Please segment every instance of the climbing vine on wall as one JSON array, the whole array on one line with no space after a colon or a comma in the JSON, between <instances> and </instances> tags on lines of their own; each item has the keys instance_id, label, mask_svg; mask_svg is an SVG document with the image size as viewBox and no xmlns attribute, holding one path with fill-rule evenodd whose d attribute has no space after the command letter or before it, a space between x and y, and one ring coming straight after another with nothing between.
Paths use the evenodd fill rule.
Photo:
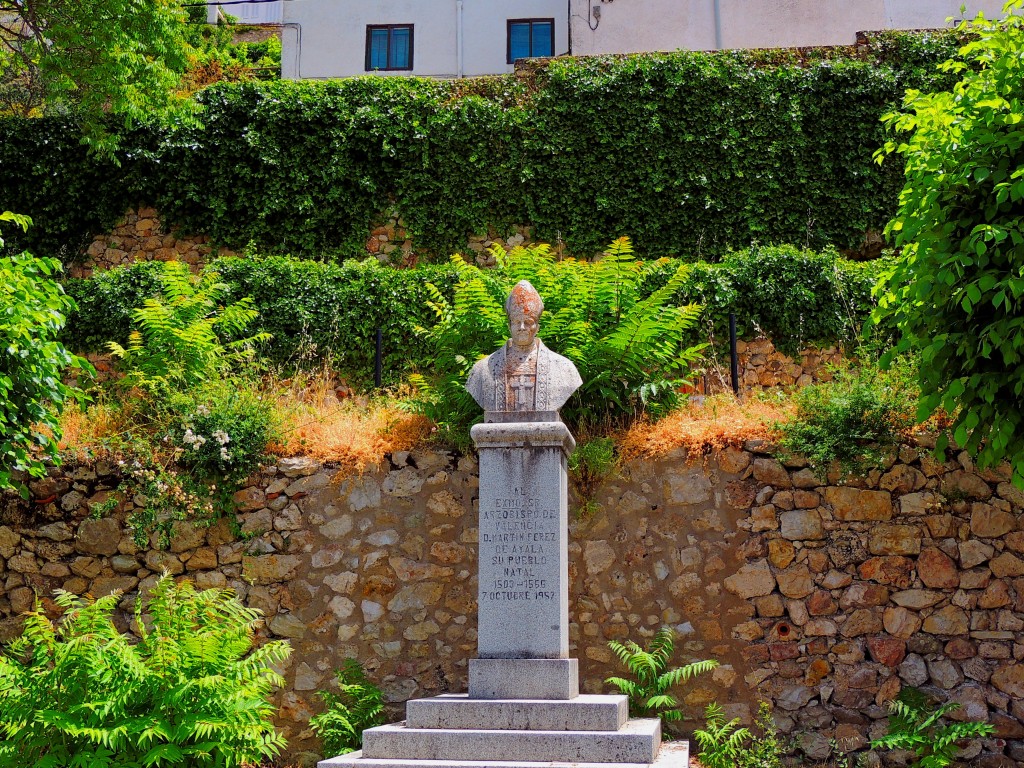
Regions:
<instances>
[{"instance_id":1,"label":"climbing vine on wall","mask_svg":"<svg viewBox=\"0 0 1024 768\"><path fill-rule=\"evenodd\" d=\"M216 85L200 93L202 127L153 126L128 137L113 162L88 156L71 127L56 121L0 121L0 167L10 168L3 205L30 213L39 224L29 235L37 251L71 258L85 237L108 228L132 201L155 204L170 224L236 248L252 241L263 249L315 258L360 254L369 230L380 212L392 206L400 212L418 248L440 260L465 243L467 234L516 222L533 224L539 240L563 243L574 254L598 251L610 236L630 235L641 257L711 258L755 242L857 248L867 230L880 230L895 210L901 179L897 161L875 166L871 155L886 140L880 116L899 102L906 87L933 89L946 82L934 67L956 48L948 34L910 35L887 34L869 46L811 51L680 53L556 60L519 75L460 81L367 77L325 82L286 82Z\"/></svg>"}]
</instances>

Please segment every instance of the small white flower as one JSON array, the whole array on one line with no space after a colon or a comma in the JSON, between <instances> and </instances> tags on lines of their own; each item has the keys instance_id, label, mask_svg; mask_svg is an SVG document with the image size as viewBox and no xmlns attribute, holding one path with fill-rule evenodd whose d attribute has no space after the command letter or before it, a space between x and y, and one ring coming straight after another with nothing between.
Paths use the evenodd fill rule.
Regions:
<instances>
[{"instance_id":1,"label":"small white flower","mask_svg":"<svg viewBox=\"0 0 1024 768\"><path fill-rule=\"evenodd\" d=\"M218 430L213 432L213 438L223 446L230 442L230 438L227 433L222 430Z\"/></svg>"},{"instance_id":2,"label":"small white flower","mask_svg":"<svg viewBox=\"0 0 1024 768\"><path fill-rule=\"evenodd\" d=\"M227 448L222 446L220 452L221 459L229 462L232 460L230 455L227 450Z\"/></svg>"},{"instance_id":3,"label":"small white flower","mask_svg":"<svg viewBox=\"0 0 1024 768\"><path fill-rule=\"evenodd\" d=\"M209 408L205 405L199 405L196 410L198 415L206 416L210 414Z\"/></svg>"}]
</instances>

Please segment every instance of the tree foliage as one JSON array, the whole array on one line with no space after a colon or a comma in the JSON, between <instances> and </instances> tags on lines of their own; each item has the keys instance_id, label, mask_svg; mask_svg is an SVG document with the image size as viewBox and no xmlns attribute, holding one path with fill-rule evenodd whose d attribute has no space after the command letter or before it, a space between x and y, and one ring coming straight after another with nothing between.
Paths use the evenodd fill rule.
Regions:
<instances>
[{"instance_id":1,"label":"tree foliage","mask_svg":"<svg viewBox=\"0 0 1024 768\"><path fill-rule=\"evenodd\" d=\"M192 113L188 98L197 89L218 81L239 81L277 77L280 66L280 43L276 36L262 43L234 43L233 23L205 24L205 8L187 8L183 0L0 0L0 116L71 116L89 146L110 158L131 127Z\"/></svg>"},{"instance_id":2,"label":"tree foliage","mask_svg":"<svg viewBox=\"0 0 1024 768\"><path fill-rule=\"evenodd\" d=\"M122 596L118 591L94 601L60 591L55 602L65 612L59 624L51 622L40 607L26 614L23 634L0 657L0 767L5 768L139 768L143 766L215 766L234 768L277 755L286 743L272 725L273 708L266 698L284 680L273 668L285 660L291 650L286 642L274 641L252 648L259 613L242 605L230 590L197 590L187 581L178 584L166 573L156 584L148 600L138 599L134 624L141 638L136 643L116 629L112 616Z\"/></svg>"},{"instance_id":3,"label":"tree foliage","mask_svg":"<svg viewBox=\"0 0 1024 768\"><path fill-rule=\"evenodd\" d=\"M185 12L178 0L0 0L0 76L8 89L14 89L21 99L8 99L8 107L26 116L72 112L79 120L86 140L101 150L111 150L117 143L104 116L111 115L127 125L140 123L181 106L182 98L174 92L188 64L191 49L183 35Z\"/></svg>"},{"instance_id":4,"label":"tree foliage","mask_svg":"<svg viewBox=\"0 0 1024 768\"><path fill-rule=\"evenodd\" d=\"M78 392L61 381L64 368L80 368L91 372L91 366L84 360L72 354L56 339L76 305L54 278L63 269L56 259L35 258L26 252L11 256L0 256L0 490L17 486L24 495L28 491L11 477L17 470L39 478L45 474L44 460L56 460L56 444L60 437L58 416L62 406ZM30 219L5 211L0 216L0 222L12 222L28 228Z\"/></svg>"},{"instance_id":5,"label":"tree foliage","mask_svg":"<svg viewBox=\"0 0 1024 768\"><path fill-rule=\"evenodd\" d=\"M684 346L684 337L695 325L701 308L694 304L679 306L672 300L687 277L688 265L680 264L664 285L646 296L639 289L651 266L635 260L628 238L614 241L599 261L556 260L549 246L517 247L507 254L500 247L493 250L499 266L492 270L481 270L456 256L451 260L460 277L451 300L435 287L430 305L436 315L436 325L420 330L434 345L433 377L418 375L412 378L419 391L413 407L436 422L456 444L465 441L470 423L483 415L464 386L470 370L476 361L498 349L508 337L508 322L503 304L514 285L524 279L529 280L546 302L538 334L551 349L573 361L584 382L561 411L568 422L578 427L606 426L610 421L632 417L647 409L672 408L679 400L678 390L704 345Z\"/></svg>"},{"instance_id":6,"label":"tree foliage","mask_svg":"<svg viewBox=\"0 0 1024 768\"><path fill-rule=\"evenodd\" d=\"M1024 15L1008 15L1000 21L975 20L969 27L978 36L960 50L961 60L948 60L942 68L961 77L952 90L927 93L909 89L901 112L886 116L887 125L903 134L899 141L890 141L878 158L895 151L904 157L906 178L897 214L886 230L904 253L887 278L875 319L893 323L902 335L898 350L921 350L919 418L924 419L940 408L954 414L953 432L956 442L977 456L979 467L989 467L1005 459L1011 462L1016 483L1024 485L1024 154ZM1008 3L1005 11L1020 11L1021 1Z\"/></svg>"}]
</instances>

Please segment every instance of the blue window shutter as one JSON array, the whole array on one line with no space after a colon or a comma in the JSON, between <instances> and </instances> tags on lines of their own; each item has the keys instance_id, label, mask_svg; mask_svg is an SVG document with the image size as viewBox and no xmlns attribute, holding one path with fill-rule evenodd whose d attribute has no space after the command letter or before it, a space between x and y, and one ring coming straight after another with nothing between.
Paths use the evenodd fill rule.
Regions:
<instances>
[{"instance_id":1,"label":"blue window shutter","mask_svg":"<svg viewBox=\"0 0 1024 768\"><path fill-rule=\"evenodd\" d=\"M370 69L386 69L388 66L388 42L389 34L387 29L375 29L371 31L370 50Z\"/></svg>"},{"instance_id":2,"label":"blue window shutter","mask_svg":"<svg viewBox=\"0 0 1024 768\"><path fill-rule=\"evenodd\" d=\"M530 55L536 57L548 57L553 55L552 44L552 24L549 22L534 22L532 30L532 49Z\"/></svg>"},{"instance_id":3,"label":"blue window shutter","mask_svg":"<svg viewBox=\"0 0 1024 768\"><path fill-rule=\"evenodd\" d=\"M410 59L410 28L393 28L391 32L390 57L390 67L396 69L407 69L411 68Z\"/></svg>"},{"instance_id":4,"label":"blue window shutter","mask_svg":"<svg viewBox=\"0 0 1024 768\"><path fill-rule=\"evenodd\" d=\"M524 23L512 23L509 30L510 40L510 57L512 61L531 56L530 45L530 22Z\"/></svg>"}]
</instances>

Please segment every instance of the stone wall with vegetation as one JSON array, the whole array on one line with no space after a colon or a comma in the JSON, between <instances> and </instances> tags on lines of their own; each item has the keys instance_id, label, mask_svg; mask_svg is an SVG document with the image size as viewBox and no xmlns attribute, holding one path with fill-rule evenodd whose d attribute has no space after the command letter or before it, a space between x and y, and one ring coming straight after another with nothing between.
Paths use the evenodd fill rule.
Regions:
<instances>
[{"instance_id":1,"label":"stone wall with vegetation","mask_svg":"<svg viewBox=\"0 0 1024 768\"><path fill-rule=\"evenodd\" d=\"M602 681L616 669L606 642L629 638L642 643L666 623L678 630L677 660L715 657L723 666L688 685L681 695L691 715L716 699L731 713L749 717L760 698L773 702L781 730L817 761L834 747L856 750L885 729L885 703L905 685L921 686L964 705L958 716L992 721L998 733L972 746L971 765L994 766L1024 761L1024 494L1000 471L978 472L964 454L939 463L925 446L906 446L862 478L822 480L799 460L781 461L760 443L691 459L683 453L623 465L596 490L596 511L571 523L571 639L586 691L608 690ZM122 624L127 629L137 593L163 570L193 578L200 586L230 586L267 616L261 634L290 640L294 649L278 699L280 722L296 751L317 749L306 722L321 705L315 691L331 685L332 671L349 655L361 660L392 702L465 689L467 661L475 651L477 466L473 457L426 451L395 454L362 475L338 476L337 469L305 459L286 459L268 468L237 495L241 536L223 519L207 529L176 522L169 549L138 549L124 523L142 498L125 499L116 492L122 467L113 462L60 470L32 485L30 502L5 496L0 507L0 572L5 580L0 605L2 637L11 638L37 593L50 610L52 589L98 594L124 589Z\"/></svg>"},{"instance_id":2,"label":"stone wall with vegetation","mask_svg":"<svg viewBox=\"0 0 1024 768\"><path fill-rule=\"evenodd\" d=\"M141 207L129 210L110 232L96 234L80 259L73 262L68 272L73 277L89 277L96 272L132 264L138 261L182 261L196 269L210 259L215 250L206 235L187 235L166 231L156 210L150 207ZM214 255L235 255L230 249L221 248Z\"/></svg>"},{"instance_id":3,"label":"stone wall with vegetation","mask_svg":"<svg viewBox=\"0 0 1024 768\"><path fill-rule=\"evenodd\" d=\"M756 338L748 341L737 340L737 349L740 387L743 391L750 392L788 386L803 386L832 380L834 368L844 364L843 350L837 345L804 348L792 355L788 355L777 349L771 340L766 338ZM712 393L727 391L732 387L727 347L724 360L717 361L713 358L708 360L700 381L703 392Z\"/></svg>"},{"instance_id":4,"label":"stone wall with vegetation","mask_svg":"<svg viewBox=\"0 0 1024 768\"><path fill-rule=\"evenodd\" d=\"M225 248L213 249L207 235L189 235L179 232L171 232L163 223L156 209L149 206L129 209L109 232L95 234L79 259L73 262L68 271L73 278L91 277L96 272L132 264L138 261L183 261L194 268L200 267L214 256L235 255L235 251ZM383 213L379 222L370 229L365 244L365 255L374 257L382 263L400 267L411 267L423 258L423 252L414 242L405 222L395 210ZM481 266L493 266L494 258L488 250L495 243L507 250L523 244L532 244L530 226L511 227L510 234L502 234L493 229L482 235L469 235L463 247L466 255L472 255ZM436 261L440 258L429 253L429 260Z\"/></svg>"}]
</instances>

